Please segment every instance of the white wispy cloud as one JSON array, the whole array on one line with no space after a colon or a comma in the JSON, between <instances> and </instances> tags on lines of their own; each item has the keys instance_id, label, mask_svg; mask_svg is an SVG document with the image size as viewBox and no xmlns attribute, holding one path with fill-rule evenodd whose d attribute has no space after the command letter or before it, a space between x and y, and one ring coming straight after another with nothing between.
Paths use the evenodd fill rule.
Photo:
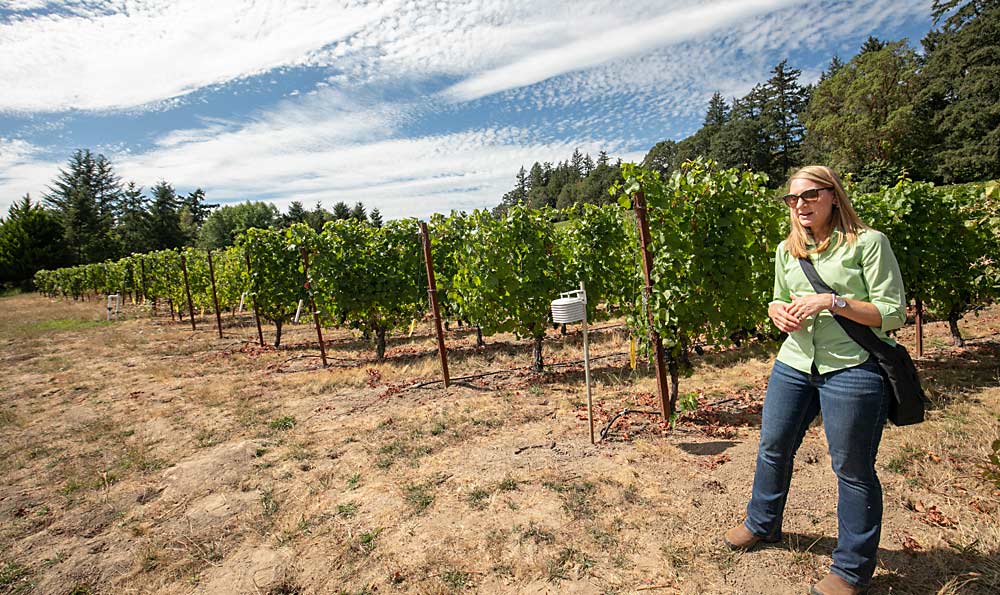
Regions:
<instances>
[{"instance_id":1,"label":"white wispy cloud","mask_svg":"<svg viewBox=\"0 0 1000 595\"><path fill-rule=\"evenodd\" d=\"M21 16L0 24L0 80L6 81L0 99L0 110L16 112L125 109L178 97L201 88L282 67L308 63L312 53L354 33L392 8L393 2L359 5L353 2L312 2L305 0L259 1L129 0L117 4Z\"/></svg>"},{"instance_id":2,"label":"white wispy cloud","mask_svg":"<svg viewBox=\"0 0 1000 595\"><path fill-rule=\"evenodd\" d=\"M605 31L595 36L581 37L561 46L529 55L521 59L462 81L447 90L446 94L465 101L513 88L530 85L569 72L585 69L626 58L681 41L701 36L737 22L797 3L802 0L732 0L698 7L680 9L650 18L638 19L632 23Z\"/></svg>"},{"instance_id":3,"label":"white wispy cloud","mask_svg":"<svg viewBox=\"0 0 1000 595\"><path fill-rule=\"evenodd\" d=\"M0 209L0 217L5 217L11 204L27 194L31 195L33 201L40 201L48 183L58 172L58 165L41 157L41 149L24 140L0 137Z\"/></svg>"},{"instance_id":4,"label":"white wispy cloud","mask_svg":"<svg viewBox=\"0 0 1000 595\"><path fill-rule=\"evenodd\" d=\"M576 148L595 154L602 149L621 153L627 148L621 140L593 136L555 140L540 138L537 131L510 127L479 127L448 134L409 136L401 129L414 113L424 108L417 104L360 104L346 100L339 91L324 89L303 103L290 101L244 126L210 122L204 129L176 131L160 139L154 149L142 154L111 155L122 176L146 185L163 178L180 188L203 187L214 202L265 198L282 207L295 199L310 205L320 200L329 207L336 201L358 202L380 209L385 216L426 215L436 211L492 207L511 186L517 169L537 160L563 161Z\"/></svg>"}]
</instances>

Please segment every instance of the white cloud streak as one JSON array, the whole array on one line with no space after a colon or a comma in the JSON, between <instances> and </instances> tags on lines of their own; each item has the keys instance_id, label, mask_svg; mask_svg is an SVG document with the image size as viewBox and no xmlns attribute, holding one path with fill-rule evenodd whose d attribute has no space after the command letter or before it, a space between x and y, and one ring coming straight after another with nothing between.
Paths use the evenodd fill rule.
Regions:
<instances>
[{"instance_id":1,"label":"white cloud streak","mask_svg":"<svg viewBox=\"0 0 1000 595\"><path fill-rule=\"evenodd\" d=\"M595 36L578 39L559 47L535 53L517 61L470 78L451 87L445 93L458 100L467 101L509 89L533 84L569 72L585 69L650 51L661 47L701 36L742 20L795 4L798 0L732 0L698 7L678 10L609 30Z\"/></svg>"},{"instance_id":2,"label":"white cloud streak","mask_svg":"<svg viewBox=\"0 0 1000 595\"><path fill-rule=\"evenodd\" d=\"M0 25L0 80L5 81L4 93L0 95L0 110L11 112L124 109L176 98L204 87L279 68L308 63L311 54L379 19L390 5L354 6L337 2L294 0L203 2L196 0L127 0L118 11L95 10L21 16Z\"/></svg>"},{"instance_id":3,"label":"white cloud streak","mask_svg":"<svg viewBox=\"0 0 1000 595\"><path fill-rule=\"evenodd\" d=\"M41 194L46 190L46 185L58 172L58 164L39 158L40 149L27 141L0 137L0 209L0 217L5 217L11 204L29 193L35 202L41 201Z\"/></svg>"},{"instance_id":4,"label":"white cloud streak","mask_svg":"<svg viewBox=\"0 0 1000 595\"><path fill-rule=\"evenodd\" d=\"M295 199L309 205L321 200L327 207L340 200L350 203L361 201L370 208L377 207L386 217L421 216L453 209L490 208L513 183L513 177L518 168L538 160L562 161L576 148L596 154L600 150L623 151L623 143L613 139L585 138L550 141L541 140L534 131L515 128L484 127L454 133L407 138L400 133L400 124L406 121L415 105L363 105L346 103L337 91L326 90L315 95L307 106L292 102L248 125L229 128L221 124L210 125L210 130L176 131L158 141L158 148L145 154L111 156L123 178L147 183L164 178L181 188L203 187L212 201L267 199L282 207Z\"/></svg>"}]
</instances>

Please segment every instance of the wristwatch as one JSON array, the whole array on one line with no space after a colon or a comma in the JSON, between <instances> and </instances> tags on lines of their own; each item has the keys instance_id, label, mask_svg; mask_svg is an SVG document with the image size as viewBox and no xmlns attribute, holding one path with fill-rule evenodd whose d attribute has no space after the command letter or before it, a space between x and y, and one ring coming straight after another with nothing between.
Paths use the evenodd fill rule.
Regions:
<instances>
[{"instance_id":1,"label":"wristwatch","mask_svg":"<svg viewBox=\"0 0 1000 595\"><path fill-rule=\"evenodd\" d=\"M847 304L844 298L832 292L831 297L831 304L829 308L831 312L844 308Z\"/></svg>"}]
</instances>

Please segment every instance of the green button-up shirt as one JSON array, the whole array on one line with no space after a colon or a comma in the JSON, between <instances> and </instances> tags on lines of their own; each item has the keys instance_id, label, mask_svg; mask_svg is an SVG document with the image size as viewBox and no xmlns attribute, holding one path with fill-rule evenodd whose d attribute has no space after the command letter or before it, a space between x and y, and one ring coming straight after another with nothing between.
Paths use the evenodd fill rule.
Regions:
<instances>
[{"instance_id":1,"label":"green button-up shirt","mask_svg":"<svg viewBox=\"0 0 1000 595\"><path fill-rule=\"evenodd\" d=\"M834 248L840 232L834 229L829 250L811 257L816 269L822 279L840 296L873 303L882 315L882 327L873 327L874 333L893 346L895 341L887 337L886 332L901 327L905 321L905 305L904 288L899 267L885 234L875 230L862 230L853 246L846 241ZM865 363L869 356L868 352L850 338L838 324L828 309L802 321L800 330L790 333L780 349L776 360L808 374L813 364L821 374ZM776 251L774 301L791 302L792 296L802 296L816 293L802 270L798 260L790 255L782 241Z\"/></svg>"}]
</instances>

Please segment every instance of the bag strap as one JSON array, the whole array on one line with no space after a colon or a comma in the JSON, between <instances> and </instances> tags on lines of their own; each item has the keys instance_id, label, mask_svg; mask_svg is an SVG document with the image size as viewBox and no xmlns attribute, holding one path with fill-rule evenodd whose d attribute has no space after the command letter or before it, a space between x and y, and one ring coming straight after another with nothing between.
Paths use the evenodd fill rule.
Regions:
<instances>
[{"instance_id":1,"label":"bag strap","mask_svg":"<svg viewBox=\"0 0 1000 595\"><path fill-rule=\"evenodd\" d=\"M890 359L892 347L880 339L870 327L834 313L834 318L850 338L871 354L881 359ZM807 278L817 293L836 293L833 289L825 283L818 273L812 261L808 258L803 257L798 259L801 267Z\"/></svg>"}]
</instances>

